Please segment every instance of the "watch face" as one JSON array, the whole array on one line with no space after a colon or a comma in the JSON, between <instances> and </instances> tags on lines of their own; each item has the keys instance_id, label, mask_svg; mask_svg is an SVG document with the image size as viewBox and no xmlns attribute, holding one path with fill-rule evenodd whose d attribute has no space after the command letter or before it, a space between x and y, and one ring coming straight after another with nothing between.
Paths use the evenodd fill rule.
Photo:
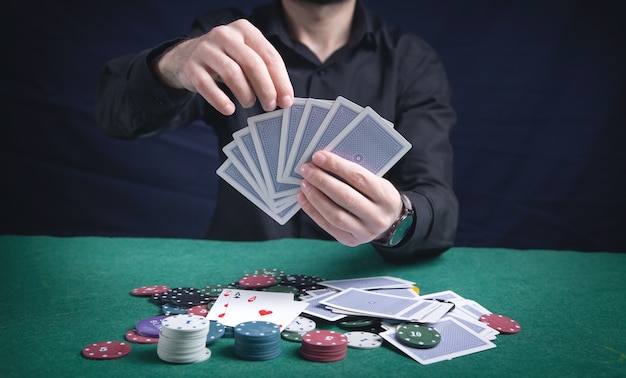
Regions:
<instances>
[{"instance_id":1,"label":"watch face","mask_svg":"<svg viewBox=\"0 0 626 378\"><path fill-rule=\"evenodd\" d=\"M392 236L389 244L392 246L399 244L403 240L413 221L413 216L410 214L398 224L395 231Z\"/></svg>"}]
</instances>

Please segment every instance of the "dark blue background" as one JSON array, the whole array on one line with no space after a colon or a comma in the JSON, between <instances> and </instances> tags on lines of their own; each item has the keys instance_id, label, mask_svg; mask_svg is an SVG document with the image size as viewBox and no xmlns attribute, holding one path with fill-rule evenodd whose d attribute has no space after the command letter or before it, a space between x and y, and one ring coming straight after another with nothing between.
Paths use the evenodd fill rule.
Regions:
<instances>
[{"instance_id":1,"label":"dark blue background","mask_svg":"<svg viewBox=\"0 0 626 378\"><path fill-rule=\"evenodd\" d=\"M457 245L616 251L626 251L626 129L626 29L623 20L624 10L619 1L370 1L366 3L389 20L425 38L440 53L455 91L454 102L460 120L453 136L455 151L455 186L461 206ZM198 124L152 138L132 142L109 139L94 124L94 96L98 72L105 60L150 47L186 31L195 14L221 6L224 2L146 0L94 2L64 1L15 1L2 12L2 46L5 63L2 90L2 149L3 179L0 233L18 234L146 236L201 238L207 229L215 201L216 163L215 138L209 126ZM237 1L246 9L262 1Z\"/></svg>"}]
</instances>

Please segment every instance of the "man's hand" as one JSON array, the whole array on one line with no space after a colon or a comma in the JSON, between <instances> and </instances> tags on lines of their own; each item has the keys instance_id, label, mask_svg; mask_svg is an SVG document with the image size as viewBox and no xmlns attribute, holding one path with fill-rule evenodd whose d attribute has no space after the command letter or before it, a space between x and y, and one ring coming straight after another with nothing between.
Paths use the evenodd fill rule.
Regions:
<instances>
[{"instance_id":1,"label":"man's hand","mask_svg":"<svg viewBox=\"0 0 626 378\"><path fill-rule=\"evenodd\" d=\"M301 190L298 194L298 201L304 211L319 225L341 243L350 246L354 246L372 241L385 232L393 223L402 211L402 202L398 190L387 180L377 176L358 164L349 161L327 151L318 151L313 156L312 163L307 163L302 166L300 172L304 179L301 185Z\"/></svg>"},{"instance_id":2,"label":"man's hand","mask_svg":"<svg viewBox=\"0 0 626 378\"><path fill-rule=\"evenodd\" d=\"M253 106L257 98L266 111L274 110L278 106L285 108L291 106L295 95L284 63L279 53L254 25L242 18L226 25L217 26L207 33L197 38L185 41L177 45L161 57L156 64L156 71L163 82L173 88L184 89L199 93L209 103L224 115L231 115L235 110L235 105L219 87L215 81L222 81L231 91L244 108Z\"/></svg>"}]
</instances>

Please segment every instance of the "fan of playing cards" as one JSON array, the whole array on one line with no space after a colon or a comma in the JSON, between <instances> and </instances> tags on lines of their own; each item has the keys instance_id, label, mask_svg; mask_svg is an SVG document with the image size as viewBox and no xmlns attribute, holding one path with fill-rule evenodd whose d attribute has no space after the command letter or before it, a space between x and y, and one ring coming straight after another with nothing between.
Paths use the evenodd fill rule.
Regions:
<instances>
[{"instance_id":1,"label":"fan of playing cards","mask_svg":"<svg viewBox=\"0 0 626 378\"><path fill-rule=\"evenodd\" d=\"M223 148L228 159L217 169L217 174L282 226L300 209L296 197L302 177L298 173L302 164L310 161L314 151L326 150L361 165L381 177L408 152L412 145L394 129L392 123L382 117L369 107L364 108L340 96L333 101L328 100L296 98L291 108L281 109L248 118L246 127L233 134L233 141Z\"/></svg>"}]
</instances>

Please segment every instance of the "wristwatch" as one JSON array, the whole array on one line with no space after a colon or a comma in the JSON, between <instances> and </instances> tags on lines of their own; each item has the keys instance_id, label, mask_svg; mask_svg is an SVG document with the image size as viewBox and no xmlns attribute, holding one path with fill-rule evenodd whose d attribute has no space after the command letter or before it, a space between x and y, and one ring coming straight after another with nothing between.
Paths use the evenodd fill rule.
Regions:
<instances>
[{"instance_id":1,"label":"wristwatch","mask_svg":"<svg viewBox=\"0 0 626 378\"><path fill-rule=\"evenodd\" d=\"M400 215L386 232L380 237L372 241L373 243L387 247L393 247L397 245L402 241L413 224L414 216L414 212L412 204L409 198L405 195L401 193L403 208Z\"/></svg>"}]
</instances>

